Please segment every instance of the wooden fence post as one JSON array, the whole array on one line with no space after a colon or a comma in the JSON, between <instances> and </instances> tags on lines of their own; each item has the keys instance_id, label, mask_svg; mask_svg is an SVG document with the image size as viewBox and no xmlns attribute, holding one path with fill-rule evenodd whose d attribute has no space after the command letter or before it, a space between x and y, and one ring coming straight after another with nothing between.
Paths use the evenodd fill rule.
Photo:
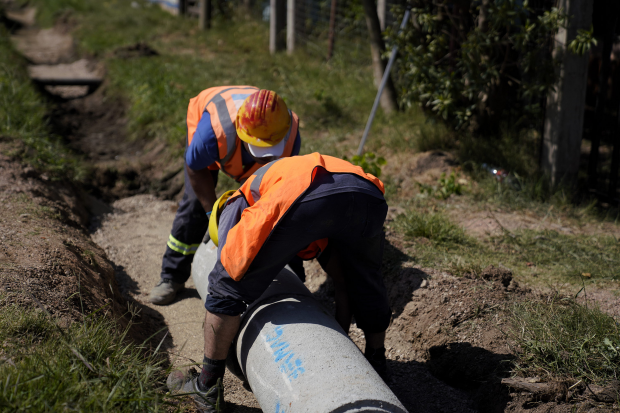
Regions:
<instances>
[{"instance_id":1,"label":"wooden fence post","mask_svg":"<svg viewBox=\"0 0 620 413\"><path fill-rule=\"evenodd\" d=\"M179 16L186 16L187 14L187 0L178 0L178 4Z\"/></svg>"},{"instance_id":2,"label":"wooden fence post","mask_svg":"<svg viewBox=\"0 0 620 413\"><path fill-rule=\"evenodd\" d=\"M286 47L286 37L283 32L286 25L286 0L270 0L270 28L269 49L272 54L285 49Z\"/></svg>"},{"instance_id":3,"label":"wooden fence post","mask_svg":"<svg viewBox=\"0 0 620 413\"><path fill-rule=\"evenodd\" d=\"M576 36L579 29L591 29L593 8L591 0L559 0L559 8L571 17L567 28L561 28L555 37L554 55L560 58L561 64L556 90L549 93L547 99L541 162L541 168L548 176L553 186L563 183L571 185L576 183L579 165L580 149L583 132L583 124L587 78L588 54L581 56L568 51L568 45Z\"/></svg>"}]
</instances>

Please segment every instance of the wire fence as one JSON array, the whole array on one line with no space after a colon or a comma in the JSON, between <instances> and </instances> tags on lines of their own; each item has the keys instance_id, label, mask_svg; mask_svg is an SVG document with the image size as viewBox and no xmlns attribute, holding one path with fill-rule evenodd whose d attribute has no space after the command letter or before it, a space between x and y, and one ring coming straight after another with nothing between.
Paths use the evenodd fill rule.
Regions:
<instances>
[{"instance_id":1,"label":"wire fence","mask_svg":"<svg viewBox=\"0 0 620 413\"><path fill-rule=\"evenodd\" d=\"M362 3L360 0L332 0L309 0L296 0L295 9L295 43L306 50L309 54L324 58L329 57L330 47L330 25L332 17L332 7L335 6L333 12L334 21L333 52L335 56L345 55L349 58L359 62L370 63L370 55L369 36ZM379 11L384 17L385 27L395 24L395 19L390 10L395 1L390 1L380 2L383 12Z\"/></svg>"},{"instance_id":2,"label":"wire fence","mask_svg":"<svg viewBox=\"0 0 620 413\"><path fill-rule=\"evenodd\" d=\"M370 64L371 60L370 54L369 37L363 7L362 0L294 0L294 37L295 49L302 49L312 56L322 59L328 59L330 50L330 24L332 17L332 7L334 12L333 57L338 58L344 58L350 62L360 64ZM237 12L243 10L243 14L257 20L268 22L271 16L270 2L263 0L211 0L211 14L213 19L230 18ZM392 7L402 3L397 0L379 0L378 13L383 29L399 25L392 11ZM198 17L200 0L187 0L181 5L181 0L151 0L149 1L173 3L185 8L187 15Z\"/></svg>"}]
</instances>

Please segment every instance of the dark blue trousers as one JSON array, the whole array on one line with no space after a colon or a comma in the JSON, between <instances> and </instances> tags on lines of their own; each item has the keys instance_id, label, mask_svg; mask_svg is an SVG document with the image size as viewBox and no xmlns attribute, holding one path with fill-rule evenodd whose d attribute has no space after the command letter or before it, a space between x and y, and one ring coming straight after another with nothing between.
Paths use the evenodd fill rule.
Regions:
<instances>
[{"instance_id":1,"label":"dark blue trousers","mask_svg":"<svg viewBox=\"0 0 620 413\"><path fill-rule=\"evenodd\" d=\"M230 315L237 315L245 311L246 307L261 295L284 266L300 251L314 241L324 238L329 238L328 249L318 258L321 265L326 266L330 255L337 252L344 273L347 292L358 327L369 333L386 331L391 318L391 311L381 271L384 242L383 226L388 207L384 200L360 192L343 192L303 202L302 197L289 209L265 242L242 279L237 282L228 275L219 258L209 277L209 294L204 305L209 312ZM223 211L221 221L226 213L242 215L231 203ZM246 202L241 196L232 202ZM221 241L226 234L220 234Z\"/></svg>"},{"instance_id":2,"label":"dark blue trousers","mask_svg":"<svg viewBox=\"0 0 620 413\"><path fill-rule=\"evenodd\" d=\"M191 266L195 252L200 243L203 239L208 229L208 219L205 211L198 199L189 181L186 168L185 171L185 181L184 194L179 206L174 220L172 229L162 261L161 279L170 279L178 283L184 283L189 279L191 272ZM212 171L213 183L217 185L219 171Z\"/></svg>"}]
</instances>

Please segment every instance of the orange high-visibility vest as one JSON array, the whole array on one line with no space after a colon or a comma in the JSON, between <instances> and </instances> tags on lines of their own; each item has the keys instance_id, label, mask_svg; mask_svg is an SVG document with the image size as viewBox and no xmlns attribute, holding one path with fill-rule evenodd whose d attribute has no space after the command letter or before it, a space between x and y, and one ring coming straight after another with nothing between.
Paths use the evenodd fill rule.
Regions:
<instances>
[{"instance_id":1,"label":"orange high-visibility vest","mask_svg":"<svg viewBox=\"0 0 620 413\"><path fill-rule=\"evenodd\" d=\"M240 183L262 166L256 163L244 168L242 161L241 142L236 133L235 122L238 111L246 97L260 90L258 88L250 86L225 86L206 89L190 100L187 113L187 146L191 144L199 122L205 111L211 115L211 122L218 144L219 160L208 169L220 170ZM285 147L282 157L287 157L291 156L298 130L298 116L290 111L292 119L291 126L285 138Z\"/></svg>"},{"instance_id":2,"label":"orange high-visibility vest","mask_svg":"<svg viewBox=\"0 0 620 413\"><path fill-rule=\"evenodd\" d=\"M384 193L383 183L373 175L365 173L362 168L341 159L316 153L280 159L263 166L251 176L233 195L228 202L240 196L244 196L250 206L243 211L239 222L228 232L226 243L221 252L221 261L228 274L236 281L241 280L258 252L280 220L291 206L308 188L315 177L317 168L321 167L332 173L352 173L370 181ZM311 254L323 250L327 244L327 238L314 243L299 255L307 259L312 258Z\"/></svg>"}]
</instances>

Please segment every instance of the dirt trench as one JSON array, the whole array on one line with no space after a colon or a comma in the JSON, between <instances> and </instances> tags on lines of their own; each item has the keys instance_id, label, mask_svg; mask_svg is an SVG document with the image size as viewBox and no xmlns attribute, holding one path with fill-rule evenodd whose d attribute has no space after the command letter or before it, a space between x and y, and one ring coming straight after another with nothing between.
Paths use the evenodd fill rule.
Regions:
<instances>
[{"instance_id":1,"label":"dirt trench","mask_svg":"<svg viewBox=\"0 0 620 413\"><path fill-rule=\"evenodd\" d=\"M8 159L0 159L0 171L8 171L4 179L20 193L38 195L37 205L58 209L79 234L83 234L88 218L93 243L84 238L60 236L53 245L66 245L62 255L53 255L54 248L40 249L50 233L64 233L66 229L52 228L43 235L38 227L49 221L43 216L33 225L36 242L17 247L12 244L21 228L4 238L2 254L13 262L32 259L32 251L38 248L44 252L45 263L55 269L59 262L71 262L65 251L73 252L84 271L106 275L94 290L106 291L86 304L93 308L107 300L115 300L118 311L128 302L140 309L140 319L152 331L163 328L169 331L165 347L174 365L187 365L202 358L202 324L204 309L191 279L177 301L166 307L152 306L147 300L148 293L158 280L162 256L177 206L173 199L181 193L183 186L180 160L166 161L164 144L156 142L133 142L127 139L127 112L125 104L106 96L105 82L95 93L69 100L48 89L53 106L52 116L54 128L70 146L93 166L84 188L89 194L78 200L48 203L64 193L56 189L39 173ZM407 253L401 236L388 232L384 263L384 274L394 312L386 343L390 368L394 377L390 387L410 412L523 412L607 411L589 400L570 405L558 400L540 400L530 394L511 390L500 382L509 375L509 364L514 350L504 334L505 326L501 311L510 300L535 297L512 281L508 270L489 267L479 279L457 278L433 269L419 267ZM254 395L244 389L238 379L227 373L225 380L228 412L260 412ZM329 311L335 310L331 285L316 262L307 262L306 267L308 277L307 286ZM52 290L64 282L63 293L47 301L63 303L74 295L76 279L56 277L49 270L46 280L32 281L38 288ZM4 222L25 222L30 218L16 209L1 216ZM354 326L349 335L358 346L363 346L363 332ZM41 36L31 27L24 43L31 47ZM113 276L118 286L108 298L106 287ZM57 313L70 311L59 305ZM397 210L390 210L390 220Z\"/></svg>"}]
</instances>

